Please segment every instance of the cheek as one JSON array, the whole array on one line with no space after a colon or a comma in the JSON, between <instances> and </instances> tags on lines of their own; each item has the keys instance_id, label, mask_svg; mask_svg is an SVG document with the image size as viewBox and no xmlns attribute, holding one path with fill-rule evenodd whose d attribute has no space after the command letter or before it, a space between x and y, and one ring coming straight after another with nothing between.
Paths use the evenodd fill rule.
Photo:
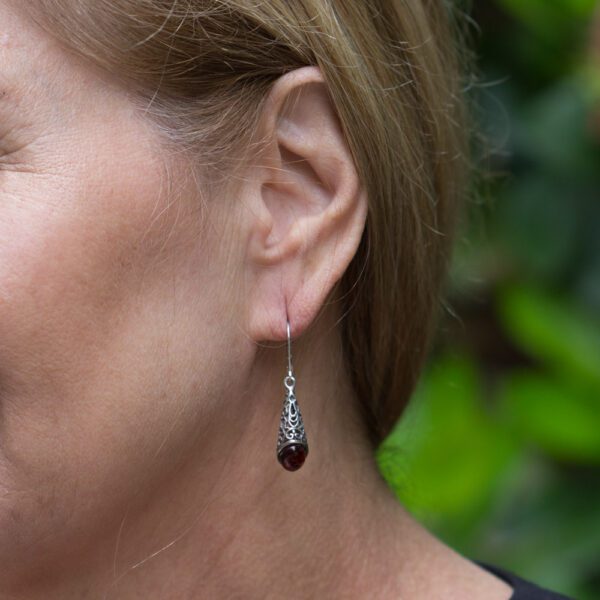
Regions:
<instances>
[{"instance_id":1,"label":"cheek","mask_svg":"<svg viewBox=\"0 0 600 600\"><path fill-rule=\"evenodd\" d=\"M201 228L191 185L175 198L165 186L164 169L154 138L132 116L130 101L85 70L66 68L67 60L62 55L47 65L39 58L43 95L22 119L35 134L23 153L0 165L0 583L22 581L48 570L85 560L85 551L104 540L111 551L125 512L146 500L188 456L197 456L201 444L209 444L211 413L223 398L237 398L235 378L242 379L241 368L254 350L227 314L236 309L224 272L227 251L221 247L223 226ZM173 179L180 182L183 174L172 171Z\"/></svg>"},{"instance_id":2,"label":"cheek","mask_svg":"<svg viewBox=\"0 0 600 600\"><path fill-rule=\"evenodd\" d=\"M72 163L84 165L67 177L0 172L0 564L5 575L16 580L40 569L54 569L77 549L104 541L111 550L125 511L140 505L189 457L200 456L212 433L210 426L223 398L238 395L236 377L243 378L239 365L248 364L253 345L240 343L240 331L230 316L236 307L225 271L231 248L222 246L225 225L211 219L211 226L199 222L199 203L190 184L176 198L166 189L161 165L145 156L133 163L126 149L111 167L109 157Z\"/></svg>"},{"instance_id":3,"label":"cheek","mask_svg":"<svg viewBox=\"0 0 600 600\"><path fill-rule=\"evenodd\" d=\"M64 524L93 521L102 526L102 499L125 502L127 480L132 487L143 468L140 462L149 451L136 432L150 436L157 428L147 419L154 404L152 393L162 394L158 381L154 390L147 390L154 378L152 353L158 353L161 341L160 314L165 302L154 281L161 281L159 253L168 251L165 240L176 225L175 215L158 192L161 188L160 170L144 162L126 169L111 169L110 186L101 182L92 166L68 178L1 172L0 245L0 560L4 567L25 565L16 540L24 549L44 538L56 550L62 536L74 538Z\"/></svg>"},{"instance_id":4,"label":"cheek","mask_svg":"<svg viewBox=\"0 0 600 600\"><path fill-rule=\"evenodd\" d=\"M85 362L88 355L98 350L133 281L128 277L145 258L139 244L143 228L151 219L137 198L148 198L152 188L145 189L134 186L140 180L112 179L112 186L104 188L94 185L89 173L81 172L72 177L50 176L21 173L3 173L0 213L0 354L0 389L14 390L36 403L36 398L29 388L35 389L36 395L41 391L38 380L42 379L51 385L78 364ZM3 408L9 408L16 399L6 395ZM21 407L27 406L28 402L18 401Z\"/></svg>"}]
</instances>

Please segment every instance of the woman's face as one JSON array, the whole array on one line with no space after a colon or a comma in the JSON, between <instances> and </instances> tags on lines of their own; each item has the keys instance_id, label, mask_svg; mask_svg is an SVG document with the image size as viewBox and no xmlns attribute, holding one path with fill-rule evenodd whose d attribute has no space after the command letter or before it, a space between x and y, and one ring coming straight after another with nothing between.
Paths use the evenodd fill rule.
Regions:
<instances>
[{"instance_id":1,"label":"woman's face","mask_svg":"<svg viewBox=\"0 0 600 600\"><path fill-rule=\"evenodd\" d=\"M57 561L62 548L77 548L116 533L125 508L142 501L153 486L158 486L211 435L206 426L227 384L234 387L242 353L249 350L232 318L236 306L225 264L233 249L223 244L225 223L215 212L206 228L207 212L183 170L170 164L171 186L157 136L126 94L106 76L62 50L51 38L0 0L0 562L3 574L17 576L23 567L31 568L33 560Z\"/></svg>"}]
</instances>

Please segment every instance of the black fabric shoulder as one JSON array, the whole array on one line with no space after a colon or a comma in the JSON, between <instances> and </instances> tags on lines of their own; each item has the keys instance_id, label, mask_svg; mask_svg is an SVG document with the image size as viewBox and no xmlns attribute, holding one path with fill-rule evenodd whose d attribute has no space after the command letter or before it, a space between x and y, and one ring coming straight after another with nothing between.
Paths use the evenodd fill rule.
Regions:
<instances>
[{"instance_id":1,"label":"black fabric shoulder","mask_svg":"<svg viewBox=\"0 0 600 600\"><path fill-rule=\"evenodd\" d=\"M529 581L525 580L513 573L502 568L475 560L475 563L502 579L512 586L514 591L510 600L575 600L562 595L542 588Z\"/></svg>"}]
</instances>

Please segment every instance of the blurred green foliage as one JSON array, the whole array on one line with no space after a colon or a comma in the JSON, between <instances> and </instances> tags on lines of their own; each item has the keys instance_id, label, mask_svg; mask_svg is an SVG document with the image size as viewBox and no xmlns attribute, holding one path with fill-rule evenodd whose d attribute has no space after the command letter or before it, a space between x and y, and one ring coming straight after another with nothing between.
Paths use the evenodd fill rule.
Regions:
<instances>
[{"instance_id":1,"label":"blurred green foliage","mask_svg":"<svg viewBox=\"0 0 600 600\"><path fill-rule=\"evenodd\" d=\"M501 565L541 584L581 600L600 599L600 10L594 0L481 0L473 5L472 16L479 29L473 39L481 72L474 97L481 128L491 149L483 170L495 175L484 180L455 254L449 294L452 315L445 316L430 362L404 417L378 450L379 467L401 501L438 536L466 556Z\"/></svg>"}]
</instances>

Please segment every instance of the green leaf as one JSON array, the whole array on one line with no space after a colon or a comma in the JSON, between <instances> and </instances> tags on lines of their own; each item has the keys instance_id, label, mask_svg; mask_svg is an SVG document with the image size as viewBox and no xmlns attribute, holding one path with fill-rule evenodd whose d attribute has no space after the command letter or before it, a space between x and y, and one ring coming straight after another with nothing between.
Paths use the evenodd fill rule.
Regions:
<instances>
[{"instance_id":1,"label":"green leaf","mask_svg":"<svg viewBox=\"0 0 600 600\"><path fill-rule=\"evenodd\" d=\"M378 459L382 472L405 506L426 521L447 519L467 528L478 520L483 509L493 496L495 488L505 469L514 456L515 446L508 434L503 431L496 420L484 410L478 373L474 364L467 358L445 357L434 365L426 374L409 407L409 411L378 451Z\"/></svg>"},{"instance_id":2,"label":"green leaf","mask_svg":"<svg viewBox=\"0 0 600 600\"><path fill-rule=\"evenodd\" d=\"M498 304L499 314L506 331L518 346L565 377L577 380L581 379L600 392L600 323L589 315L583 313L571 304L535 289L515 286L506 290L500 295Z\"/></svg>"},{"instance_id":3,"label":"green leaf","mask_svg":"<svg viewBox=\"0 0 600 600\"><path fill-rule=\"evenodd\" d=\"M525 441L533 442L547 453L562 460L585 462L600 463L600 394L574 383L558 380L553 377L533 372L526 371L513 373L504 381L500 395L502 406L515 429Z\"/></svg>"}]
</instances>

